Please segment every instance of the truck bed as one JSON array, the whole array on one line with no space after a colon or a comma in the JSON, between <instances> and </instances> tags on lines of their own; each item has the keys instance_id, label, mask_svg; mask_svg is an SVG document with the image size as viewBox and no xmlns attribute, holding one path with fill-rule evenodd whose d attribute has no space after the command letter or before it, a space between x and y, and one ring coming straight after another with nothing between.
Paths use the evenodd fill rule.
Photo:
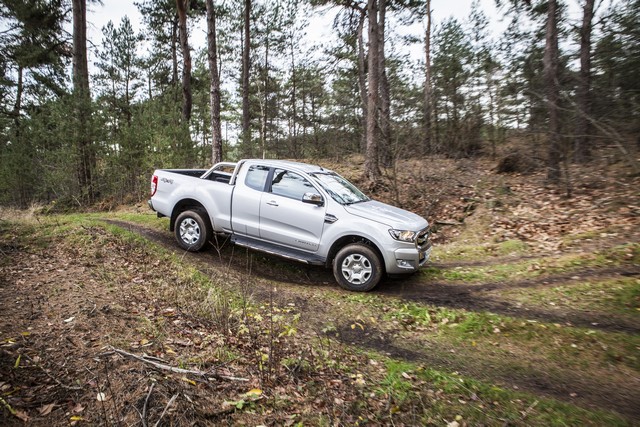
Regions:
<instances>
[{"instance_id":1,"label":"truck bed","mask_svg":"<svg viewBox=\"0 0 640 427\"><path fill-rule=\"evenodd\" d=\"M178 174L192 177L197 178L201 178L209 169L163 169L164 172L174 173ZM205 179L212 181L227 183L227 185L230 181L232 174L226 172L216 171L209 174Z\"/></svg>"}]
</instances>

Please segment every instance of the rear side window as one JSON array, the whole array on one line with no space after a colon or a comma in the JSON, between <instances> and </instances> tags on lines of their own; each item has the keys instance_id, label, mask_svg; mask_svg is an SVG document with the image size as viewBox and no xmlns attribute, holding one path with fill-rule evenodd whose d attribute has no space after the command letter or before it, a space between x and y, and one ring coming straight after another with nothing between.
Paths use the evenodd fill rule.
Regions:
<instances>
[{"instance_id":1,"label":"rear side window","mask_svg":"<svg viewBox=\"0 0 640 427\"><path fill-rule=\"evenodd\" d=\"M300 175L292 172L281 169L275 169L271 184L271 193L274 194L299 200L302 200L303 195L308 192L316 192L313 186L310 182Z\"/></svg>"},{"instance_id":2,"label":"rear side window","mask_svg":"<svg viewBox=\"0 0 640 427\"><path fill-rule=\"evenodd\" d=\"M252 165L249 169L246 176L245 181L245 185L251 188L259 191L263 191L265 187L265 183L269 172L269 168L264 166L256 165Z\"/></svg>"}]
</instances>

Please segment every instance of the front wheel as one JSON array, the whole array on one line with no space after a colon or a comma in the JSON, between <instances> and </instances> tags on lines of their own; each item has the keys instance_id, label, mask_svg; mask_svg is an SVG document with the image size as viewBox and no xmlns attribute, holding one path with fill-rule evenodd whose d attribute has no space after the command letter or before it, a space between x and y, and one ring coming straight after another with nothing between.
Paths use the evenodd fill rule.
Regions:
<instances>
[{"instance_id":1,"label":"front wheel","mask_svg":"<svg viewBox=\"0 0 640 427\"><path fill-rule=\"evenodd\" d=\"M188 251L195 252L201 250L209 240L212 234L211 228L204 212L188 210L181 213L176 219L175 234L176 239L180 247Z\"/></svg>"},{"instance_id":2,"label":"front wheel","mask_svg":"<svg viewBox=\"0 0 640 427\"><path fill-rule=\"evenodd\" d=\"M339 251L336 256L333 263L333 270L334 276L339 285L345 289L352 291L366 292L372 289L378 284L382 277L383 272L381 260L375 251L367 245L359 243L355 243L346 246Z\"/></svg>"}]
</instances>

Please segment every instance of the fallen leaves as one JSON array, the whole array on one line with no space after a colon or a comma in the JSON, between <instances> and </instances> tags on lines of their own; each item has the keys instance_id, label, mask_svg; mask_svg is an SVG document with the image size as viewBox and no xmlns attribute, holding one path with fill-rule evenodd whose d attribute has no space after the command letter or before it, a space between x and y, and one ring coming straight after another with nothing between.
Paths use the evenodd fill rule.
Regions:
<instances>
[{"instance_id":1,"label":"fallen leaves","mask_svg":"<svg viewBox=\"0 0 640 427\"><path fill-rule=\"evenodd\" d=\"M30 418L27 413L21 410L13 410L12 414L16 417L25 422L29 422Z\"/></svg>"},{"instance_id":2,"label":"fallen leaves","mask_svg":"<svg viewBox=\"0 0 640 427\"><path fill-rule=\"evenodd\" d=\"M57 405L54 403L50 403L39 408L38 411L40 415L41 416L45 416L49 415L52 411Z\"/></svg>"},{"instance_id":3,"label":"fallen leaves","mask_svg":"<svg viewBox=\"0 0 640 427\"><path fill-rule=\"evenodd\" d=\"M242 410L248 407L252 407L254 403L262 398L263 391L260 389L254 388L245 393L240 396L240 399L233 401L226 401L223 403L223 407L232 407L238 410Z\"/></svg>"},{"instance_id":4,"label":"fallen leaves","mask_svg":"<svg viewBox=\"0 0 640 427\"><path fill-rule=\"evenodd\" d=\"M364 326L360 323L357 322L350 325L350 326L352 330L355 330L356 328L357 327L361 329L363 331L365 330Z\"/></svg>"},{"instance_id":5,"label":"fallen leaves","mask_svg":"<svg viewBox=\"0 0 640 427\"><path fill-rule=\"evenodd\" d=\"M504 239L515 238L536 244L531 248L541 251L556 251L573 240L566 237L576 239L582 236L586 239L594 235L603 238L615 238L619 234L608 230L617 229L627 230L630 226L637 228L640 224L632 204L626 204L630 201L639 199L635 188L615 186L615 182L607 181L601 188L579 189L573 192L572 198L566 199L564 193L547 190L536 180L525 181L511 185L512 195L501 197L510 201L507 207L491 211L494 215L491 226L494 234ZM624 209L611 209L611 206L623 205Z\"/></svg>"},{"instance_id":6,"label":"fallen leaves","mask_svg":"<svg viewBox=\"0 0 640 427\"><path fill-rule=\"evenodd\" d=\"M137 405L123 406L127 419L111 418L113 424L140 424L139 411L147 396L150 426L165 408L167 425L171 414L189 413L197 424L202 407L229 423L252 425L293 425L308 421L310 414L330 414L336 425L376 424L375 416L384 416L388 424L406 422L407 406L393 398L392 392L379 386L389 374L384 362L369 355L340 353L330 340L322 349L301 346L295 333L275 334L276 340L292 340L278 349L293 363L285 367L277 362L277 352L264 359L255 357L257 347L261 356L269 353L264 341L252 348L251 340L269 330L264 327L272 319L264 309L243 324L244 335L229 327L220 333L215 322L230 318L227 312L214 321L200 320L192 302L202 294L181 294L185 279L160 261L150 262L143 249L125 240L120 241L99 227L90 228L91 243L81 247L54 242L47 251L37 251L18 258L3 271L9 286L20 290L7 306L18 321L9 331L12 338L2 341L10 346L37 339L40 354L24 353L45 367L49 376L34 369L26 379L30 362L16 351L5 365L26 375L13 385L0 381L0 396L14 393L11 416L26 422L42 416L53 424L109 423L97 409L125 404L118 400L122 395ZM400 181L402 205L431 219L443 219L437 238L448 237L466 228L445 223L470 225L481 209L489 213L492 228L483 239L494 242L511 237L533 251L558 251L575 239L622 239L624 231L637 232L639 212L632 187L614 194L609 184L590 192L577 192L571 201L538 185L535 175L522 182L498 186L494 177L484 171L448 169L418 172L412 180ZM448 393L431 383L425 383L420 374L404 367L398 374L398 383L447 410L446 416L438 415L433 424L457 426L473 425L473 421L456 414L460 405L489 408L491 401L478 403L477 394ZM117 357L103 358L95 356L114 342L137 353L180 367L196 366L205 374L215 371L226 376L247 375L251 382L223 384L210 376L211 384L200 383L198 377L180 373L160 373L147 365ZM382 320L364 315L339 322L355 335L374 337L376 329L388 327ZM415 316L398 318L398 325L414 331L424 322L433 329L457 326L459 319L444 318L424 321ZM512 331L498 323L487 330L491 341L500 341ZM75 404L76 393L59 386L55 378L85 389L83 400ZM533 274L554 268L546 262L535 262L528 271ZM469 345L479 356L486 342L473 340ZM572 347L566 341L557 345L566 351L581 352L583 347ZM546 325L532 326L533 334L545 333ZM335 336L336 326L327 326L323 333ZM634 253L629 251L621 256L633 260ZM61 331L74 337L73 346ZM152 396L148 385L158 384ZM381 195L392 201L392 191ZM25 325L35 328L27 333ZM220 410L223 401L230 403ZM493 406L506 405L503 400ZM413 173L420 169L405 168Z\"/></svg>"}]
</instances>

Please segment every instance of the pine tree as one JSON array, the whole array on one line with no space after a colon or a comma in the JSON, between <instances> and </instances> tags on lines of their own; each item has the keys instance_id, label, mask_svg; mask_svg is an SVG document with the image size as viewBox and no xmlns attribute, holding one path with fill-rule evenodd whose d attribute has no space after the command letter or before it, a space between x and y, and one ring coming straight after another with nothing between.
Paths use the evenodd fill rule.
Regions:
<instances>
[{"instance_id":1,"label":"pine tree","mask_svg":"<svg viewBox=\"0 0 640 427\"><path fill-rule=\"evenodd\" d=\"M92 204L95 200L95 190L93 178L96 162L91 132L91 97L89 85L89 74L87 58L87 33L86 0L72 0L73 18L73 92L75 103L75 116L77 120L77 126L75 138L78 153L77 164L78 181L83 199Z\"/></svg>"},{"instance_id":2,"label":"pine tree","mask_svg":"<svg viewBox=\"0 0 640 427\"><path fill-rule=\"evenodd\" d=\"M220 77L218 67L218 54L217 43L216 20L216 10L213 0L206 0L207 22L207 49L210 77L211 81L210 86L210 100L211 122L212 144L212 163L217 163L222 161L222 143L221 120L220 116L221 110Z\"/></svg>"},{"instance_id":3,"label":"pine tree","mask_svg":"<svg viewBox=\"0 0 640 427\"><path fill-rule=\"evenodd\" d=\"M591 114L591 62L592 48L591 37L595 0L585 0L583 8L583 13L582 24L580 30L580 63L579 78L577 92L577 108L576 125L574 145L574 157L577 162L587 162L591 157L591 126L589 121Z\"/></svg>"}]
</instances>

